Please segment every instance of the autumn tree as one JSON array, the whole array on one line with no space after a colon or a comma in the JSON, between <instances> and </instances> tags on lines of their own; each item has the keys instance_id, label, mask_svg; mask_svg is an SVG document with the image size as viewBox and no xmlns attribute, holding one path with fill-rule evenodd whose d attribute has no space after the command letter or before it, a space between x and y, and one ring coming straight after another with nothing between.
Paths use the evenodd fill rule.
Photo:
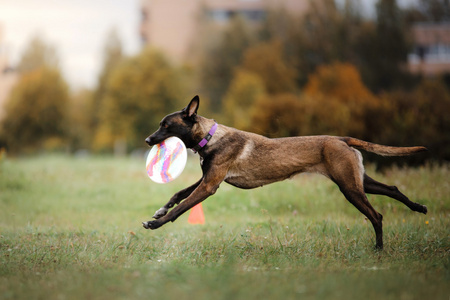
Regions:
<instances>
[{"instance_id":1,"label":"autumn tree","mask_svg":"<svg viewBox=\"0 0 450 300\"><path fill-rule=\"evenodd\" d=\"M251 121L254 131L269 137L278 137L295 136L301 134L301 127L304 116L301 100L298 96L288 93L283 94L267 95L258 99L253 110L251 112Z\"/></svg>"},{"instance_id":2,"label":"autumn tree","mask_svg":"<svg viewBox=\"0 0 450 300\"><path fill-rule=\"evenodd\" d=\"M92 102L91 107L90 126L94 129L97 127L100 120L100 109L102 105L102 102L105 97L106 91L106 87L111 75L116 67L117 67L124 58L121 41L118 34L116 30L112 29L108 34L105 43L103 51L103 63L98 79L97 85L95 90L91 98Z\"/></svg>"},{"instance_id":3,"label":"autumn tree","mask_svg":"<svg viewBox=\"0 0 450 300\"><path fill-rule=\"evenodd\" d=\"M309 76L308 82L304 89L305 93L310 96L315 96L320 94L336 98L340 101L348 103L353 102L357 102L361 103L367 100L373 102L373 96L366 86L362 82L359 72L355 66L347 63L335 62L335 63L318 67L314 73Z\"/></svg>"},{"instance_id":4,"label":"autumn tree","mask_svg":"<svg viewBox=\"0 0 450 300\"><path fill-rule=\"evenodd\" d=\"M325 64L338 59L336 51L339 51L337 47L334 47L337 39L336 30L341 18L340 13L334 1L332 0L325 0L321 1L311 1L310 6L303 19L302 25L303 29L301 33L303 38L303 53L308 60L304 62L306 67L308 67L308 72L313 72L318 65Z\"/></svg>"},{"instance_id":5,"label":"autumn tree","mask_svg":"<svg viewBox=\"0 0 450 300\"><path fill-rule=\"evenodd\" d=\"M58 68L58 58L54 47L48 44L42 39L35 36L26 47L19 62L18 67L20 78L12 90L5 104L5 116L2 122L0 131L10 151L15 153L44 149L65 148L67 140L67 112L69 97L68 87Z\"/></svg>"},{"instance_id":6,"label":"autumn tree","mask_svg":"<svg viewBox=\"0 0 450 300\"><path fill-rule=\"evenodd\" d=\"M346 61L355 64L359 62L359 54L356 47L358 43L359 32L361 27L365 22L361 15L357 0L346 0L342 6L337 5L334 0L322 0L318 1L310 1L309 7L302 18L291 20L291 26L297 30L290 29L289 39L284 42L288 61L295 66L298 71L297 78L298 85L302 86L306 83L308 75L314 72L318 66L331 63L335 61ZM284 21L280 19L279 23L287 22L285 17Z\"/></svg>"},{"instance_id":7,"label":"autumn tree","mask_svg":"<svg viewBox=\"0 0 450 300\"><path fill-rule=\"evenodd\" d=\"M296 70L287 63L285 61L281 42L277 40L264 43L261 43L249 48L245 51L241 68L259 75L263 82L268 93L272 94L293 92L296 88Z\"/></svg>"},{"instance_id":8,"label":"autumn tree","mask_svg":"<svg viewBox=\"0 0 450 300\"><path fill-rule=\"evenodd\" d=\"M185 103L187 96L183 85L180 71L171 65L165 56L156 50L147 48L137 55L126 59L113 71L106 85L105 96L102 102L100 118L101 122L97 130L93 148L100 149L110 149L116 141L123 140L131 147L139 147L144 146L144 138L157 128L160 121L167 113L182 108Z\"/></svg>"},{"instance_id":9,"label":"autumn tree","mask_svg":"<svg viewBox=\"0 0 450 300\"><path fill-rule=\"evenodd\" d=\"M396 145L424 145L430 150L428 156L438 160L450 160L450 137L448 133L450 130L450 122L448 116L448 111L450 111L450 91L443 81L439 79L425 79L414 90L408 91L397 91L389 93L385 93L383 96L392 106L390 121L383 127L386 129L380 139L385 143ZM425 157L420 157L416 159L422 159Z\"/></svg>"},{"instance_id":10,"label":"autumn tree","mask_svg":"<svg viewBox=\"0 0 450 300\"><path fill-rule=\"evenodd\" d=\"M21 56L20 60L17 66L17 70L21 73L24 73L42 68L49 67L56 69L58 68L59 60L57 55L56 50L53 46L45 42L42 38L38 36L34 36L28 44L25 49Z\"/></svg>"},{"instance_id":11,"label":"autumn tree","mask_svg":"<svg viewBox=\"0 0 450 300\"><path fill-rule=\"evenodd\" d=\"M265 95L265 88L262 79L255 73L250 72L243 69L238 69L224 98L223 104L224 106L223 111L227 119L227 124L236 128L246 130L250 129L251 127L250 113L256 101Z\"/></svg>"},{"instance_id":12,"label":"autumn tree","mask_svg":"<svg viewBox=\"0 0 450 300\"><path fill-rule=\"evenodd\" d=\"M350 135L362 138L369 138L370 134L367 129L367 125L369 114L377 109L378 103L376 98L363 83L357 68L350 64L336 62L333 64L319 67L309 78L304 90L305 95L311 98L311 107L314 107L313 114L321 114L321 121L330 124L327 129L332 131L333 134L344 135ZM328 132L320 132L325 135Z\"/></svg>"},{"instance_id":13,"label":"autumn tree","mask_svg":"<svg viewBox=\"0 0 450 300\"><path fill-rule=\"evenodd\" d=\"M423 17L423 20L433 22L448 22L450 19L450 4L448 0L420 0L417 4L417 8L421 13Z\"/></svg>"},{"instance_id":14,"label":"autumn tree","mask_svg":"<svg viewBox=\"0 0 450 300\"><path fill-rule=\"evenodd\" d=\"M374 24L368 24L362 27L358 41L357 50L361 57L359 67L365 82L373 91L379 92L383 90L388 90L407 85L413 78L401 69L406 64L406 60L408 52L408 43L406 37L407 28L404 19L404 14L398 6L396 0L379 0L376 5L376 20Z\"/></svg>"},{"instance_id":15,"label":"autumn tree","mask_svg":"<svg viewBox=\"0 0 450 300\"><path fill-rule=\"evenodd\" d=\"M67 117L69 125L68 132L68 136L70 140L70 144L71 150L88 149L91 147L92 142L95 131L95 128L92 123L94 114L99 113L94 111L93 91L86 89L82 89L72 93L69 103L68 110L68 115ZM98 107L94 108L98 110Z\"/></svg>"},{"instance_id":16,"label":"autumn tree","mask_svg":"<svg viewBox=\"0 0 450 300\"><path fill-rule=\"evenodd\" d=\"M381 111L384 107L362 82L359 72L353 65L336 62L330 65L321 66L310 76L301 96L290 93L268 95L256 101L252 113L252 124L257 128L259 132L272 137L284 136L320 134L341 135L350 135L371 140L378 132L378 123L385 118Z\"/></svg>"},{"instance_id":17,"label":"autumn tree","mask_svg":"<svg viewBox=\"0 0 450 300\"><path fill-rule=\"evenodd\" d=\"M225 28L221 29L217 29L211 33L209 37L203 37L204 43L203 57L200 62L200 84L205 94L210 100L211 109L215 112L219 112L222 107L222 99L226 92L232 79L236 67L240 65L244 51L251 45L253 39L251 35L250 29L241 17L235 16Z\"/></svg>"},{"instance_id":18,"label":"autumn tree","mask_svg":"<svg viewBox=\"0 0 450 300\"><path fill-rule=\"evenodd\" d=\"M64 147L66 141L67 131L67 125L66 120L69 96L67 85L58 70L48 67L39 67L41 68L23 74L16 85L15 85L5 106L6 115L2 124L2 131L9 149L13 152L25 152L30 150L60 148Z\"/></svg>"},{"instance_id":19,"label":"autumn tree","mask_svg":"<svg viewBox=\"0 0 450 300\"><path fill-rule=\"evenodd\" d=\"M262 22L261 26L258 32L258 38L261 43L269 43L273 41L277 41L281 44L283 61L297 72L295 76L297 83L304 77L305 73L300 64L303 59L303 51L305 43L302 33L302 22L303 18L293 15L285 9L279 7L279 9L268 10L266 17Z\"/></svg>"}]
</instances>

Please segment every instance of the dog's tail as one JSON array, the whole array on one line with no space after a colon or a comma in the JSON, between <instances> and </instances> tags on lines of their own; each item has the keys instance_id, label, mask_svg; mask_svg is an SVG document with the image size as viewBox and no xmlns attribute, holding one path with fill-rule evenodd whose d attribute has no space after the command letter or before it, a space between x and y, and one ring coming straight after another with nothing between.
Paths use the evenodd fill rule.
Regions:
<instances>
[{"instance_id":1,"label":"dog's tail","mask_svg":"<svg viewBox=\"0 0 450 300\"><path fill-rule=\"evenodd\" d=\"M378 154L384 156L403 156L410 155L421 152L426 151L428 149L422 146L408 147L398 147L386 146L372 143L350 137L343 137L342 140L350 146L355 148Z\"/></svg>"}]
</instances>

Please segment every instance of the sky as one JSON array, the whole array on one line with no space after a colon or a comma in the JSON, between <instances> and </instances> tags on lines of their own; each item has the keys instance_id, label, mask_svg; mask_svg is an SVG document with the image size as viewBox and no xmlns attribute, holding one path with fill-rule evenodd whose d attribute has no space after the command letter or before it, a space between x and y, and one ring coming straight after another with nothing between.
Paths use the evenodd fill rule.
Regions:
<instances>
[{"instance_id":1,"label":"sky","mask_svg":"<svg viewBox=\"0 0 450 300\"><path fill-rule=\"evenodd\" d=\"M102 66L103 50L108 33L114 29L118 31L125 53L131 55L137 53L141 47L139 35L139 0L0 0L0 43L3 47L3 53L13 65L19 60L28 43L34 36L39 35L46 43L56 47L61 69L65 78L74 89L86 87L91 89L96 85L99 71Z\"/></svg>"},{"instance_id":2,"label":"sky","mask_svg":"<svg viewBox=\"0 0 450 300\"><path fill-rule=\"evenodd\" d=\"M139 7L140 0L0 0L0 49L13 65L17 63L27 44L34 36L39 35L46 43L56 47L62 72L64 76L72 88L94 88L97 82L98 75L102 66L103 50L108 32L113 29L117 30L126 54L131 55L137 53L141 47L139 33L140 12ZM362 0L363 6L369 15L376 0ZM418 0L398 0L401 6L406 6Z\"/></svg>"}]
</instances>

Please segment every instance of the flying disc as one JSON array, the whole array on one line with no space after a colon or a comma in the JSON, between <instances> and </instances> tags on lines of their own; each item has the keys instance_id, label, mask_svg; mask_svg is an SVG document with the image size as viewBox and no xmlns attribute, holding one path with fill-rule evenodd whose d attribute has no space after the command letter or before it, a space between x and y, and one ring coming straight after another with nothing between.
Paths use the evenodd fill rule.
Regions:
<instances>
[{"instance_id":1,"label":"flying disc","mask_svg":"<svg viewBox=\"0 0 450 300\"><path fill-rule=\"evenodd\" d=\"M150 179L157 183L167 183L172 181L180 175L184 169L187 159L187 150L182 140L176 137L171 137L152 147L147 157L146 166L147 173Z\"/></svg>"}]
</instances>

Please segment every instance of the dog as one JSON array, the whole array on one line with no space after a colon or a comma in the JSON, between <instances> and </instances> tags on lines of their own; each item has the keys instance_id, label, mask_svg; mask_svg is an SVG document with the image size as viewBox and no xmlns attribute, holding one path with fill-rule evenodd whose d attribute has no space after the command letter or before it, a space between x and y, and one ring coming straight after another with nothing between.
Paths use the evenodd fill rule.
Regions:
<instances>
[{"instance_id":1,"label":"dog","mask_svg":"<svg viewBox=\"0 0 450 300\"><path fill-rule=\"evenodd\" d=\"M200 102L199 96L195 96L183 110L168 115L161 120L159 129L144 140L150 146L158 144L172 136L180 138L186 146L199 154L203 176L194 184L178 192L152 216L155 220L143 222L143 227L147 229L157 229L169 221L173 222L182 214L215 193L223 181L238 188L251 189L287 179L303 172L319 173L327 177L337 184L346 199L371 221L375 232L377 249L383 249L382 215L373 208L366 197L366 193L384 195L399 201L414 211L427 214L427 207L411 201L394 186L388 186L373 179L366 174L362 162L362 156L358 149L386 156L404 156L428 150L424 147L392 147L371 143L350 137L322 136L303 136L272 139L256 134L217 124L214 120L203 117L197 114Z\"/></svg>"}]
</instances>

